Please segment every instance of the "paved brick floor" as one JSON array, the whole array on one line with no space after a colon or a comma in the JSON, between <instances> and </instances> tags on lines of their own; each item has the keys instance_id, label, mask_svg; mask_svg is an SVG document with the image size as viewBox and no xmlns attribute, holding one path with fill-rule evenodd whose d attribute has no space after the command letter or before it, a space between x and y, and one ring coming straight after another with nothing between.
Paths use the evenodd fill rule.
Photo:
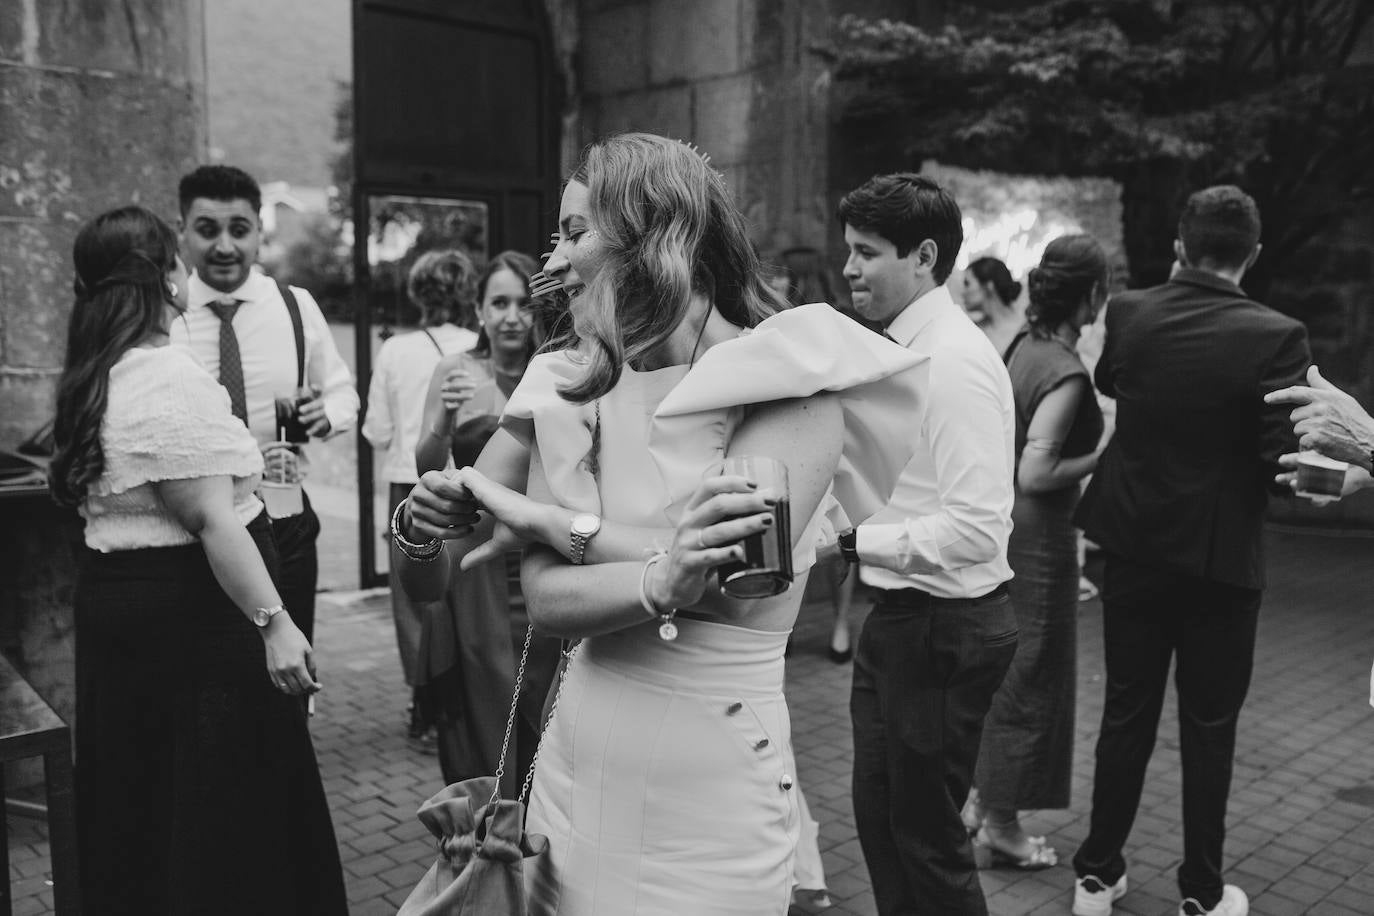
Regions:
<instances>
[{"instance_id":1,"label":"paved brick floor","mask_svg":"<svg viewBox=\"0 0 1374 916\"><path fill-rule=\"evenodd\" d=\"M1374 713L1366 703L1370 660L1374 657L1374 540L1271 531L1271 584L1262 613L1254 681L1243 718L1230 811L1226 874L1249 892L1256 916L1370 916L1374 909ZM318 630L324 684L313 729L356 914L393 914L434 853L413 811L439 784L436 760L406 748L401 719L407 697L399 673L385 595L323 595ZM873 902L854 831L848 785L851 745L846 709L849 666L834 666L824 657L829 621L825 605L813 601L804 612L787 676L800 778L821 829L821 842L836 914L873 914ZM1176 719L1167 707L1141 810L1128 849L1132 892L1117 905L1119 915L1160 916L1177 911L1174 871L1181 855ZM1066 860L1085 833L1094 740L1100 713L1102 669L1098 604L1090 601L1081 608L1078 728L1073 807L1068 811L1031 813L1026 820L1034 831L1048 834ZM1072 871L1063 865L1043 872L988 871L982 874L993 915L1067 914ZM10 816L10 879L18 916L51 911L46 841L40 823Z\"/></svg>"}]
</instances>

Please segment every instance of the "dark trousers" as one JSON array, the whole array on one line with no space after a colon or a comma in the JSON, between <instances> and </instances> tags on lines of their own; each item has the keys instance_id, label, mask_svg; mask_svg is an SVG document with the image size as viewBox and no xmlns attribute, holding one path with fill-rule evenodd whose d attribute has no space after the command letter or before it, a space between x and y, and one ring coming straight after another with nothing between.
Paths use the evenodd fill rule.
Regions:
<instances>
[{"instance_id":1,"label":"dark trousers","mask_svg":"<svg viewBox=\"0 0 1374 916\"><path fill-rule=\"evenodd\" d=\"M1018 629L1004 586L976 599L938 600L912 588L882 592L857 642L850 706L854 732L853 798L858 832L880 916L935 914L942 916L984 916L987 910L969 840L959 812L968 795L986 713L1015 653Z\"/></svg>"},{"instance_id":2,"label":"dark trousers","mask_svg":"<svg viewBox=\"0 0 1374 916\"><path fill-rule=\"evenodd\" d=\"M1125 870L1123 850L1140 802L1147 765L1153 750L1171 662L1174 657L1183 787L1184 857L1177 876L1180 893L1210 908L1220 901L1223 885L1221 870L1226 814L1238 719L1250 682L1261 592L1140 565L1119 555L1107 554L1102 592L1106 673L1106 697L1098 742L1089 836L1073 859L1078 876L1095 875L1110 886Z\"/></svg>"},{"instance_id":3,"label":"dark trousers","mask_svg":"<svg viewBox=\"0 0 1374 916\"><path fill-rule=\"evenodd\" d=\"M302 492L304 511L298 515L271 521L271 528L280 563L280 574L277 580L278 591L292 619L313 646L313 632L318 566L316 540L321 528L319 520L312 507L308 494Z\"/></svg>"}]
</instances>

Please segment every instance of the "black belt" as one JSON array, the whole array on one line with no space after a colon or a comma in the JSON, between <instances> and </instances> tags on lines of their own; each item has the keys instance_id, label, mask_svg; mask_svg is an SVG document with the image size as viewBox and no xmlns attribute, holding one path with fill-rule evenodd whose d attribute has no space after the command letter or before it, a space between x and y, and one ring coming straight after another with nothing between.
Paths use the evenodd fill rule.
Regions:
<instances>
[{"instance_id":1,"label":"black belt","mask_svg":"<svg viewBox=\"0 0 1374 916\"><path fill-rule=\"evenodd\" d=\"M947 598L933 595L923 590L915 588L887 589L875 588L877 595L875 609L884 606L907 609L924 607L934 604L974 604L1000 599L1008 595L1008 587L1004 581L986 594L969 598Z\"/></svg>"}]
</instances>

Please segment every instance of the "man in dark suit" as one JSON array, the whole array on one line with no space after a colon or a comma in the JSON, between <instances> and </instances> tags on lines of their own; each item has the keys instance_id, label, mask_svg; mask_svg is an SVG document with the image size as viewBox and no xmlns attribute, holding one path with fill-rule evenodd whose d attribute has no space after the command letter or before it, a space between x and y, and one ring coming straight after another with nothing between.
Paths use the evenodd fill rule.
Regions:
<instances>
[{"instance_id":1,"label":"man in dark suit","mask_svg":"<svg viewBox=\"0 0 1374 916\"><path fill-rule=\"evenodd\" d=\"M1074 859L1077 880L1073 908L1075 916L1107 916L1127 887L1123 849L1135 817L1162 707L1171 660L1176 656L1184 826L1180 916L1244 916L1249 910L1245 893L1221 879L1222 854L1237 721L1249 685L1258 612L1264 583L1262 527L1280 456L1296 445L1283 409L1265 405L1263 395L1300 381L1310 359L1304 326L1248 298L1238 284L1260 253L1260 216L1254 201L1237 187L1221 185L1192 194L1180 219L1175 249L1180 269L1162 286L1117 295L1106 310L1106 343L1094 377L1101 392L1117 400L1116 431L1080 504L1076 521L1107 555L1102 593L1107 686L1096 763L1090 833Z\"/></svg>"}]
</instances>

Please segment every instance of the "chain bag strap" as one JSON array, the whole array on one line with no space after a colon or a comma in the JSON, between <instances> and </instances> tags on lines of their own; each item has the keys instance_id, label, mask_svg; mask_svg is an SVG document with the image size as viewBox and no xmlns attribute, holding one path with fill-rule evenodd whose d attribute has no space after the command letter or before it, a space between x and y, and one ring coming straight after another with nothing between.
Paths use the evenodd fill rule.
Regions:
<instances>
[{"instance_id":1,"label":"chain bag strap","mask_svg":"<svg viewBox=\"0 0 1374 916\"><path fill-rule=\"evenodd\" d=\"M489 804L494 803L500 796L500 789L518 711L518 702L528 660L528 656L535 629L531 623L527 628L517 669L514 688L509 708L502 748L495 775L495 783ZM554 690L554 694L544 725L540 730L539 740L517 799L523 806L527 801L534 773L542 748L547 726L556 712L567 673L581 645L580 639L562 650L563 662ZM589 468L594 477L599 478L599 461L601 422L599 397L594 403L594 425L592 431L592 448L588 457Z\"/></svg>"},{"instance_id":2,"label":"chain bag strap","mask_svg":"<svg viewBox=\"0 0 1374 916\"><path fill-rule=\"evenodd\" d=\"M493 804L501 797L501 784L504 774L518 708L518 703L534 632L532 623L527 628L517 669L514 688L509 709L503 743L495 774L495 783L488 804ZM563 651L564 662L557 681L545 726L541 729L537 746L517 800L522 804L526 802L547 727L556 711L567 671L580 646L580 641Z\"/></svg>"}]
</instances>

